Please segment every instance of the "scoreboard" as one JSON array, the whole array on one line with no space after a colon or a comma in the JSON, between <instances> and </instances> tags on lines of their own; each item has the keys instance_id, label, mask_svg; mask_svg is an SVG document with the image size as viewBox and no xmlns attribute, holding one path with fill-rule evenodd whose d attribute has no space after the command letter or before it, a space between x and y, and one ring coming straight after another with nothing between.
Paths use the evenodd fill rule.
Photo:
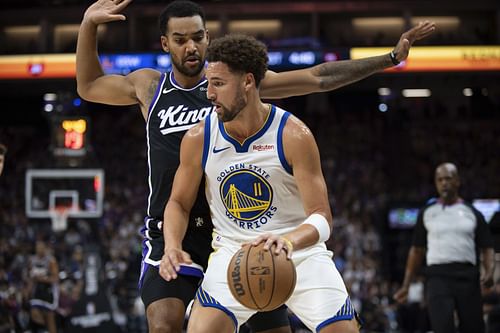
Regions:
<instances>
[{"instance_id":1,"label":"scoreboard","mask_svg":"<svg viewBox=\"0 0 500 333\"><path fill-rule=\"evenodd\" d=\"M54 156L70 156L77 157L86 155L89 145L89 118L78 116L60 116L52 118L52 143Z\"/></svg>"}]
</instances>

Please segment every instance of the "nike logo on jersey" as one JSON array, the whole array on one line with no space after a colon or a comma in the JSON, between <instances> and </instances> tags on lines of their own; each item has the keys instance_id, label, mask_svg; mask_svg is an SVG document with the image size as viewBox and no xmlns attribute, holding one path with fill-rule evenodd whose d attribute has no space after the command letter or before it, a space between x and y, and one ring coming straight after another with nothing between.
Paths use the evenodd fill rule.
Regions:
<instances>
[{"instance_id":1,"label":"nike logo on jersey","mask_svg":"<svg viewBox=\"0 0 500 333\"><path fill-rule=\"evenodd\" d=\"M169 88L171 89L164 88L163 90L163 94L166 94L172 91L177 90L177 88Z\"/></svg>"},{"instance_id":2,"label":"nike logo on jersey","mask_svg":"<svg viewBox=\"0 0 500 333\"><path fill-rule=\"evenodd\" d=\"M218 149L215 147L213 149L213 153L216 154L226 150L230 148L231 147L226 147Z\"/></svg>"},{"instance_id":3,"label":"nike logo on jersey","mask_svg":"<svg viewBox=\"0 0 500 333\"><path fill-rule=\"evenodd\" d=\"M167 110L163 109L158 112L158 116L161 120L159 127L162 134L165 135L170 133L183 131L187 130L195 125L201 121L211 113L215 108L215 106L212 106L199 109L194 109L190 110L188 106L181 105L175 106L170 106Z\"/></svg>"}]
</instances>

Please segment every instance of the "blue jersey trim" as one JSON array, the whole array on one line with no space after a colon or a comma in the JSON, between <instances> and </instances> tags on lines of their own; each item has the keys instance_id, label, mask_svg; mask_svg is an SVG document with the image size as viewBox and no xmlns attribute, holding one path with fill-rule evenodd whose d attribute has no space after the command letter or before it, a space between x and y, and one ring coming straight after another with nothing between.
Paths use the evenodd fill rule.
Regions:
<instances>
[{"instance_id":1,"label":"blue jersey trim","mask_svg":"<svg viewBox=\"0 0 500 333\"><path fill-rule=\"evenodd\" d=\"M182 275L193 276L201 278L203 278L204 274L200 269L194 267L186 266L182 266L181 264L178 274Z\"/></svg>"},{"instance_id":2,"label":"blue jersey trim","mask_svg":"<svg viewBox=\"0 0 500 333\"><path fill-rule=\"evenodd\" d=\"M336 316L327 320L323 321L320 325L317 326L316 331L318 333L319 333L322 328L332 323L339 321L345 320L349 321L353 319L354 318L354 314L349 314L351 315Z\"/></svg>"},{"instance_id":3,"label":"blue jersey trim","mask_svg":"<svg viewBox=\"0 0 500 333\"><path fill-rule=\"evenodd\" d=\"M205 118L204 131L204 142L203 146L202 163L202 169L205 170L206 165L209 153L210 143L210 138L211 118L211 114L210 114Z\"/></svg>"},{"instance_id":4,"label":"blue jersey trim","mask_svg":"<svg viewBox=\"0 0 500 333\"><path fill-rule=\"evenodd\" d=\"M150 113L156 104L157 100L158 97L160 93L165 82L166 77L166 73L162 73L160 77L159 83L157 87L153 98L152 101L149 106L148 110L148 114Z\"/></svg>"},{"instance_id":5,"label":"blue jersey trim","mask_svg":"<svg viewBox=\"0 0 500 333\"><path fill-rule=\"evenodd\" d=\"M279 159L283 167L289 174L293 174L293 172L292 168L287 161L285 157L283 143L283 132L286 122L292 113L287 112L286 111L283 115L279 125L277 136L277 143L278 153Z\"/></svg>"},{"instance_id":6,"label":"blue jersey trim","mask_svg":"<svg viewBox=\"0 0 500 333\"><path fill-rule=\"evenodd\" d=\"M138 283L138 290L141 290L143 285L144 279L145 276L147 272L151 265L148 264L143 261L141 261L141 268L140 277ZM144 250L143 252L143 257L144 255Z\"/></svg>"},{"instance_id":7,"label":"blue jersey trim","mask_svg":"<svg viewBox=\"0 0 500 333\"><path fill-rule=\"evenodd\" d=\"M30 304L31 309L32 308L35 308L47 310L53 311L58 308L56 307L58 306L53 305L35 304Z\"/></svg>"},{"instance_id":8,"label":"blue jersey trim","mask_svg":"<svg viewBox=\"0 0 500 333\"><path fill-rule=\"evenodd\" d=\"M358 319L357 314L351 302L349 297L348 296L344 304L337 313L333 317L326 320L320 323L316 328L316 332L319 333L321 329L330 324L338 321L347 320L351 320L354 318Z\"/></svg>"},{"instance_id":9,"label":"blue jersey trim","mask_svg":"<svg viewBox=\"0 0 500 333\"><path fill-rule=\"evenodd\" d=\"M276 113L276 109L274 105L271 105L271 110L265 123L263 127L256 133L248 138L241 144L236 140L226 133L223 122L219 121L218 124L220 132L224 139L231 143L235 148L236 153L243 153L248 152L250 145L265 134L268 129L271 125Z\"/></svg>"},{"instance_id":10,"label":"blue jersey trim","mask_svg":"<svg viewBox=\"0 0 500 333\"><path fill-rule=\"evenodd\" d=\"M239 327L238 322L234 314L230 310L225 307L203 290L201 286L200 286L196 292L196 296L201 305L205 307L211 307L216 308L222 311L228 315L232 320L235 327L235 332L237 332L237 328Z\"/></svg>"}]
</instances>

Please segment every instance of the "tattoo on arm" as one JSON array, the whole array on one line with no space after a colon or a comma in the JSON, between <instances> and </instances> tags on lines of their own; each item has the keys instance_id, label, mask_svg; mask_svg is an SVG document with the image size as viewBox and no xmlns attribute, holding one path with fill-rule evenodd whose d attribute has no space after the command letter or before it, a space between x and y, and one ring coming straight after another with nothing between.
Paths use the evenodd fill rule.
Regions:
<instances>
[{"instance_id":1,"label":"tattoo on arm","mask_svg":"<svg viewBox=\"0 0 500 333\"><path fill-rule=\"evenodd\" d=\"M149 109L150 106L153 101L156 91L158 87L159 80L157 79L153 79L150 84L147 90L146 95L144 102L145 103L145 107Z\"/></svg>"},{"instance_id":2,"label":"tattoo on arm","mask_svg":"<svg viewBox=\"0 0 500 333\"><path fill-rule=\"evenodd\" d=\"M392 67L393 65L390 59L389 54L361 59L328 62L318 65L313 74L319 77L320 83L320 89L328 91L357 81L367 77L386 68Z\"/></svg>"},{"instance_id":3,"label":"tattoo on arm","mask_svg":"<svg viewBox=\"0 0 500 333\"><path fill-rule=\"evenodd\" d=\"M155 95L159 80L157 79L153 79L147 87L142 94L142 96L139 96L139 101L141 112L145 120L147 121L148 117L149 109Z\"/></svg>"}]
</instances>

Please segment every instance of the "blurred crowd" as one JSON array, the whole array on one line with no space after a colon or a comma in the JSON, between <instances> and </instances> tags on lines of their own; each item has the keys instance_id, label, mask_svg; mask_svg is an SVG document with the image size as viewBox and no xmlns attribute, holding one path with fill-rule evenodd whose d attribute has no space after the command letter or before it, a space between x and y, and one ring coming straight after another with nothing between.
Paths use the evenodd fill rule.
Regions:
<instances>
[{"instance_id":1,"label":"blurred crowd","mask_svg":"<svg viewBox=\"0 0 500 333\"><path fill-rule=\"evenodd\" d=\"M288 8L287 1L283 0L282 15L272 11L267 14L268 2L218 0L201 2L207 9L211 38L222 36L228 32L240 32L236 29L227 31L215 23L228 21L230 30L233 11L220 11L217 7L223 7L224 2L231 6L237 2L251 4L256 7L263 6L260 11L263 15L242 12L236 20L247 20L249 25L258 20L279 21L278 28L264 29L268 22L257 23L251 29L254 34L272 48L284 49L288 48L299 49L331 50L337 48L390 46L394 44L403 30L423 19L435 20L439 28L430 39L419 41L419 45L497 45L499 41L497 30L498 22L497 9L491 1L477 1L468 5L454 6L454 2L450 0L440 2L431 7L416 2L399 5L383 1L377 4L381 11L372 11L363 3L357 5L348 1L338 1L338 10L324 11L320 3L328 1L317 0L318 6L311 6L312 12L306 9L302 13ZM40 26L33 25L39 21L26 19L18 22L6 24L6 29L0 29L0 54L74 53L76 45L77 31L64 26L77 24L83 8L95 0L2 0L0 7L13 17L39 17ZM125 52L162 52L155 14L165 2L157 0L134 0L136 10L132 10L127 14L130 22L138 22L145 33L139 34L130 33L135 29L126 24L107 26L100 35L100 51L108 53ZM64 25L56 16L62 8L68 17ZM39 32L29 32L35 27L39 27ZM55 12L51 16L46 7ZM365 22L355 22L365 18L369 20Z\"/></svg>"},{"instance_id":2,"label":"blurred crowd","mask_svg":"<svg viewBox=\"0 0 500 333\"><path fill-rule=\"evenodd\" d=\"M331 205L334 213L334 232L327 245L335 252L334 260L348 287L354 304L364 320L363 332L426 332L428 328L422 295L424 286L420 280L415 281L410 294L411 303L404 306L398 306L391 297L400 283L412 230L391 230L387 223L387 210L393 202L407 202L422 206L428 198L434 196L433 171L438 163L449 161L456 163L462 172L462 195L465 199L482 198L500 198L500 158L500 103L488 98L488 112L480 112L473 103L453 109L433 99L427 102L403 105L395 102L387 113L378 112L376 100L359 98L359 93L343 92L282 100L277 103L304 120L314 132L322 155L323 171L329 187ZM96 219L69 219L67 231L54 234L49 220L27 218L24 211L24 177L27 169L50 167L58 163L49 151L48 125L2 127L0 141L9 148L4 172L0 179L0 332L27 332L29 317L27 301L29 297L27 263L34 250L35 239L46 239L59 264L60 296L58 311L58 326L64 328L84 290L86 258L89 253L97 253L100 259L99 279L109 294L110 307L118 332L147 332L143 306L137 292L142 241L139 233L146 207L147 191L147 167L143 120L138 111L131 108L112 108L99 105L86 105L85 109L92 123L91 156L80 166L103 168L107 174L103 217ZM498 320L500 290L498 281L496 289L485 292L485 310L490 329ZM307 330L292 316L295 332L303 332Z\"/></svg>"}]
</instances>

